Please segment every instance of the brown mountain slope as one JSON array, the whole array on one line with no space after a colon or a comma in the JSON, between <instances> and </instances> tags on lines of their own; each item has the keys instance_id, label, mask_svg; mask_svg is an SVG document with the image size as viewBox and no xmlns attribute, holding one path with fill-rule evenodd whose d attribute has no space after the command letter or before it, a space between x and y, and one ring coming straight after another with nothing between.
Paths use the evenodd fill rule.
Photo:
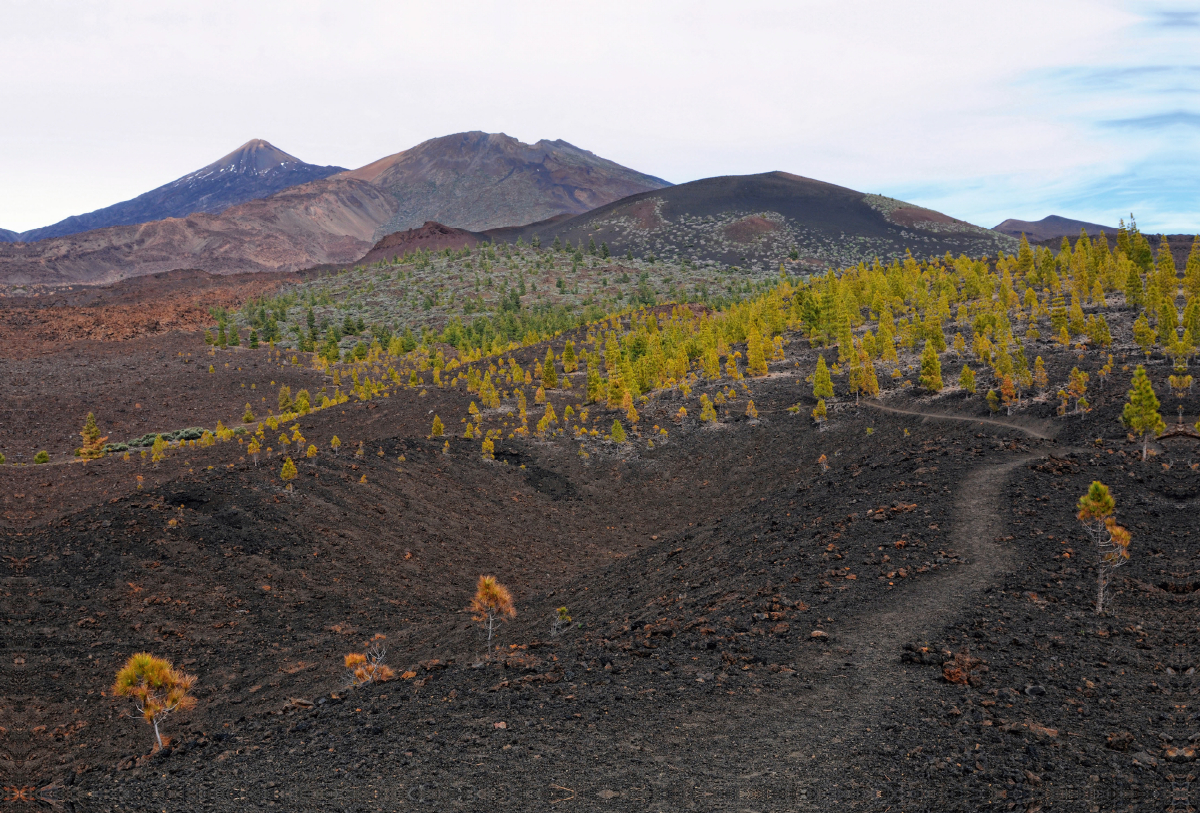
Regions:
<instances>
[{"instance_id":1,"label":"brown mountain slope","mask_svg":"<svg viewBox=\"0 0 1200 813\"><path fill-rule=\"evenodd\" d=\"M348 178L330 178L287 189L268 198L251 201L229 209L218 215L197 214L181 219L168 219L140 225L115 227L41 241L0 246L0 284L98 283L180 268L197 268L216 273L255 271L294 271L314 264L352 262L371 247L376 226L388 220L396 210L395 199L370 183Z\"/></svg>"},{"instance_id":2,"label":"brown mountain slope","mask_svg":"<svg viewBox=\"0 0 1200 813\"><path fill-rule=\"evenodd\" d=\"M996 226L993 230L1019 238L1023 233L1031 241L1056 239L1066 236L1073 238L1078 237L1081 229L1086 229L1090 236L1095 237L1102 231L1114 236L1118 229L1111 227L1052 215L1037 221L1024 221L1010 218Z\"/></svg>"},{"instance_id":3,"label":"brown mountain slope","mask_svg":"<svg viewBox=\"0 0 1200 813\"><path fill-rule=\"evenodd\" d=\"M627 168L560 140L526 144L503 133L491 134L475 131L436 138L339 176L368 181L393 194L400 204L395 215L379 229L378 236L418 227L430 220L473 231L526 224L564 213L579 214L630 195L670 186L669 182Z\"/></svg>"},{"instance_id":4,"label":"brown mountain slope","mask_svg":"<svg viewBox=\"0 0 1200 813\"><path fill-rule=\"evenodd\" d=\"M445 226L434 221L428 221L420 227L392 233L379 240L370 251L356 262L363 264L367 264L379 261L390 262L395 258L420 250L432 252L438 252L448 248L454 250L473 246L481 242L491 242L490 235Z\"/></svg>"},{"instance_id":5,"label":"brown mountain slope","mask_svg":"<svg viewBox=\"0 0 1200 813\"><path fill-rule=\"evenodd\" d=\"M96 283L178 268L194 268L216 273L267 270L291 270L320 264L354 262L384 235L432 221L474 231L497 227L510 227L563 215L574 215L634 193L668 186L667 182L634 171L561 141L540 141L530 146L505 135L475 132L434 139L361 168L305 184L210 215L108 228L28 244L0 244L0 284ZM243 163L253 168L259 164L248 157Z\"/></svg>"}]
</instances>

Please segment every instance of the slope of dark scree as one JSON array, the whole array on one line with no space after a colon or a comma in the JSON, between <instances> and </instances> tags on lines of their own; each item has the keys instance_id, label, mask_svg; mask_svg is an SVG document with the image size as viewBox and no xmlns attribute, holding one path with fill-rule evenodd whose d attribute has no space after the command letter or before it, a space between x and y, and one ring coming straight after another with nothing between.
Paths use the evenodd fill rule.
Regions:
<instances>
[{"instance_id":1,"label":"slope of dark scree","mask_svg":"<svg viewBox=\"0 0 1200 813\"><path fill-rule=\"evenodd\" d=\"M1117 422L1123 393L1095 388L1092 414L1058 419L1047 404L1028 404L1019 416L989 415L977 398L889 396L882 406L943 416L928 419L840 401L825 432L786 410L809 390L789 361L752 386L759 419L747 419L740 396L716 428L670 424L671 400L646 405L642 425L672 426L670 438L652 450L633 444L581 458L573 442L504 441L498 463L481 461L474 443L454 440L449 456L422 435L431 407L451 413L453 393L431 391L429 400L388 398L336 419L369 441L362 461L344 454L303 464L295 495L286 496L267 465L207 468L198 450L190 473L6 536L6 656L4 778L75 810L397 809L418 804L440 809L523 810L573 802L593 809L760 809L971 810L984 809L1165 809L1192 766L1195 560L1189 511L1199 493L1194 440L1167 440L1145 464ZM197 710L168 720L169 748L146 757L150 734L124 701L101 696L123 656L150 648L200 676ZM1134 533L1134 556L1112 585L1115 616L1094 616L1095 559L1074 519L1074 502L1094 478L1112 485L1120 520ZM493 571L515 590L519 616L499 629L500 651L484 662L478 627L463 610L476 575ZM387 634L396 681L347 689L339 659L377 631ZM564 604L575 619L570 629L551 637L550 614ZM1050 359L1056 380L1077 360ZM950 683L956 663L970 680Z\"/></svg>"}]
</instances>

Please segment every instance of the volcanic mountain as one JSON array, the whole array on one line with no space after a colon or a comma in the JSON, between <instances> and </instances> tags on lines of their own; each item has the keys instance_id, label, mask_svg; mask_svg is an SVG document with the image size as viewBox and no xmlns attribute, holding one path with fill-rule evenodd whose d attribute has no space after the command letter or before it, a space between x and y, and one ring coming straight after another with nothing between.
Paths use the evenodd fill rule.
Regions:
<instances>
[{"instance_id":1,"label":"volcanic mountain","mask_svg":"<svg viewBox=\"0 0 1200 813\"><path fill-rule=\"evenodd\" d=\"M221 273L264 270L289 271L320 264L354 262L383 235L434 220L475 231L500 225L510 227L550 217L576 214L631 194L665 186L667 182L634 171L561 141L540 141L530 146L503 134L467 133L435 139L356 170L312 181L212 214L198 212L179 218L95 230L31 243L0 246L0 284L103 282L183 267ZM169 186L197 190L217 190L238 178L253 180L255 167L286 166L269 145L252 143L235 163L226 159ZM269 176L281 183L291 175Z\"/></svg>"},{"instance_id":2,"label":"volcanic mountain","mask_svg":"<svg viewBox=\"0 0 1200 813\"><path fill-rule=\"evenodd\" d=\"M330 178L289 188L272 196L232 207L219 214L196 213L182 219L172 218L143 224L114 227L30 243L0 245L0 284L45 284L100 283L176 269L198 269L215 273L267 271L294 271L315 265L352 262L372 246L374 230L395 212L395 199L371 184L347 178Z\"/></svg>"},{"instance_id":3,"label":"volcanic mountain","mask_svg":"<svg viewBox=\"0 0 1200 813\"><path fill-rule=\"evenodd\" d=\"M132 199L85 214L69 217L55 224L11 236L10 241L31 242L109 227L145 223L168 218L180 218L196 212L218 213L234 205L265 197L293 186L324 178L342 171L341 167L308 164L261 139L254 139L209 165Z\"/></svg>"},{"instance_id":4,"label":"volcanic mountain","mask_svg":"<svg viewBox=\"0 0 1200 813\"><path fill-rule=\"evenodd\" d=\"M20 238L20 233L10 230L0 228L0 242L17 242Z\"/></svg>"},{"instance_id":5,"label":"volcanic mountain","mask_svg":"<svg viewBox=\"0 0 1200 813\"><path fill-rule=\"evenodd\" d=\"M507 135L473 131L433 139L340 176L371 182L394 196L400 205L395 215L379 228L379 236L418 227L429 220L476 232L498 227L518 226L565 213L579 214L634 194L670 186L669 182L628 168L558 139L527 144Z\"/></svg>"},{"instance_id":6,"label":"volcanic mountain","mask_svg":"<svg viewBox=\"0 0 1200 813\"><path fill-rule=\"evenodd\" d=\"M1014 219L1008 219L996 226L993 230L1019 238L1023 234L1031 241L1057 239L1065 236L1077 238L1082 228L1094 237L1103 231L1112 236L1118 231L1113 227L1051 215L1037 221L1025 221Z\"/></svg>"},{"instance_id":7,"label":"volcanic mountain","mask_svg":"<svg viewBox=\"0 0 1200 813\"><path fill-rule=\"evenodd\" d=\"M756 175L715 177L634 195L567 220L558 219L496 233L508 240L538 236L544 245L556 237L576 244L607 243L612 252L702 261L709 260L747 267L775 264L786 258L810 268L851 265L872 260L903 257L909 250L916 256L966 253L973 256L1016 250L1014 238L908 203L778 171Z\"/></svg>"}]
</instances>

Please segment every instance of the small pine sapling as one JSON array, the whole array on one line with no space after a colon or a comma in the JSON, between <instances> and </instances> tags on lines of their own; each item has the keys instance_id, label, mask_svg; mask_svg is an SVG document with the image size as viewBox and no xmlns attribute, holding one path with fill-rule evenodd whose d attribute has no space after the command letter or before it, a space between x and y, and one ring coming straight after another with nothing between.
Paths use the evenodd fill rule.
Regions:
<instances>
[{"instance_id":1,"label":"small pine sapling","mask_svg":"<svg viewBox=\"0 0 1200 813\"><path fill-rule=\"evenodd\" d=\"M1069 397L1074 398L1076 403L1075 411L1077 414L1085 412L1087 404L1086 397L1087 385L1089 378L1089 373L1082 371L1077 367L1074 367L1070 373L1068 384L1066 391Z\"/></svg>"},{"instance_id":2,"label":"small pine sapling","mask_svg":"<svg viewBox=\"0 0 1200 813\"><path fill-rule=\"evenodd\" d=\"M166 441L161 434L156 435L151 451L151 456L152 462L156 465L165 458L168 445Z\"/></svg>"},{"instance_id":3,"label":"small pine sapling","mask_svg":"<svg viewBox=\"0 0 1200 813\"><path fill-rule=\"evenodd\" d=\"M259 455L261 452L261 445L259 441L256 437L252 437L247 447L247 451L251 456L252 460L257 468Z\"/></svg>"},{"instance_id":4,"label":"small pine sapling","mask_svg":"<svg viewBox=\"0 0 1200 813\"><path fill-rule=\"evenodd\" d=\"M551 632L551 637L556 637L562 633L572 622L572 618L568 613L568 609L565 605L556 609L555 613L552 617Z\"/></svg>"},{"instance_id":5,"label":"small pine sapling","mask_svg":"<svg viewBox=\"0 0 1200 813\"><path fill-rule=\"evenodd\" d=\"M999 411L1000 405L1000 400L994 389L989 389L985 397L985 400L991 412L995 413Z\"/></svg>"},{"instance_id":6,"label":"small pine sapling","mask_svg":"<svg viewBox=\"0 0 1200 813\"><path fill-rule=\"evenodd\" d=\"M344 656L344 663L349 673L350 685L354 686L375 682L384 682L394 677L394 670L384 663L387 651L385 643L386 636L382 634L376 634L371 640L364 642L364 652L350 653Z\"/></svg>"},{"instance_id":7,"label":"small pine sapling","mask_svg":"<svg viewBox=\"0 0 1200 813\"><path fill-rule=\"evenodd\" d=\"M194 707L196 703L190 692L196 681L195 677L176 670L170 662L144 652L132 655L118 674L111 690L113 695L133 698L137 708L147 722L153 726L157 746L160 750L165 744L159 728L163 718L171 712L184 710Z\"/></svg>"},{"instance_id":8,"label":"small pine sapling","mask_svg":"<svg viewBox=\"0 0 1200 813\"><path fill-rule=\"evenodd\" d=\"M716 423L717 417L715 407L707 394L702 394L700 399L701 405L701 410L700 419L702 423Z\"/></svg>"},{"instance_id":9,"label":"small pine sapling","mask_svg":"<svg viewBox=\"0 0 1200 813\"><path fill-rule=\"evenodd\" d=\"M318 451L315 445L310 444L306 451L306 457L311 461L318 455Z\"/></svg>"},{"instance_id":10,"label":"small pine sapling","mask_svg":"<svg viewBox=\"0 0 1200 813\"><path fill-rule=\"evenodd\" d=\"M820 399L817 403L816 407L812 410L811 414L814 421L818 426L823 428L825 422L827 418L827 409L824 399Z\"/></svg>"},{"instance_id":11,"label":"small pine sapling","mask_svg":"<svg viewBox=\"0 0 1200 813\"><path fill-rule=\"evenodd\" d=\"M825 473L829 471L829 466L827 456L822 453L817 462L821 473Z\"/></svg>"},{"instance_id":12,"label":"small pine sapling","mask_svg":"<svg viewBox=\"0 0 1200 813\"><path fill-rule=\"evenodd\" d=\"M49 462L49 453L45 450L40 450L34 457L34 464L45 464Z\"/></svg>"},{"instance_id":13,"label":"small pine sapling","mask_svg":"<svg viewBox=\"0 0 1200 813\"><path fill-rule=\"evenodd\" d=\"M754 400L749 400L746 407L745 414L747 418L754 419L758 419L758 412L753 401Z\"/></svg>"},{"instance_id":14,"label":"small pine sapling","mask_svg":"<svg viewBox=\"0 0 1200 813\"><path fill-rule=\"evenodd\" d=\"M619 420L615 419L614 420L611 430L612 440L617 443L624 443L627 438L625 431Z\"/></svg>"},{"instance_id":15,"label":"small pine sapling","mask_svg":"<svg viewBox=\"0 0 1200 813\"><path fill-rule=\"evenodd\" d=\"M1096 547L1099 557L1097 576L1097 595L1096 614L1103 614L1107 595L1107 590L1114 570L1129 561L1130 532L1115 522L1115 502L1106 486L1099 481L1093 481L1088 491L1077 503L1077 517Z\"/></svg>"},{"instance_id":16,"label":"small pine sapling","mask_svg":"<svg viewBox=\"0 0 1200 813\"><path fill-rule=\"evenodd\" d=\"M510 592L491 575L479 576L476 593L468 609L473 613L473 620L482 624L486 635L488 657L490 658L492 642L497 622L516 617L516 612Z\"/></svg>"},{"instance_id":17,"label":"small pine sapling","mask_svg":"<svg viewBox=\"0 0 1200 813\"><path fill-rule=\"evenodd\" d=\"M341 445L340 439L336 435L332 437L330 442L331 448L335 456L337 455Z\"/></svg>"},{"instance_id":18,"label":"small pine sapling","mask_svg":"<svg viewBox=\"0 0 1200 813\"><path fill-rule=\"evenodd\" d=\"M103 446L108 436L102 437L93 413L89 412L83 429L80 433L83 441L81 448L77 451L77 455L84 460L98 459L104 455Z\"/></svg>"},{"instance_id":19,"label":"small pine sapling","mask_svg":"<svg viewBox=\"0 0 1200 813\"><path fill-rule=\"evenodd\" d=\"M281 470L281 478L286 482L286 491L293 491L292 481L296 478L298 473L295 465L290 457L286 457Z\"/></svg>"},{"instance_id":20,"label":"small pine sapling","mask_svg":"<svg viewBox=\"0 0 1200 813\"><path fill-rule=\"evenodd\" d=\"M242 419L243 423L250 423L255 422L256 418L249 403L245 404L245 410Z\"/></svg>"}]
</instances>

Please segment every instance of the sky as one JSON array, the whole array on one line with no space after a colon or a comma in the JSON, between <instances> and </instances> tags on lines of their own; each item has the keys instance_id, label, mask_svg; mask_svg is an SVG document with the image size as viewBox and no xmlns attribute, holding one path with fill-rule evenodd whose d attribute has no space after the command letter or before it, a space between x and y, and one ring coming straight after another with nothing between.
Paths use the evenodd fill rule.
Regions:
<instances>
[{"instance_id":1,"label":"sky","mask_svg":"<svg viewBox=\"0 0 1200 813\"><path fill-rule=\"evenodd\" d=\"M917 203L989 227L1009 217L1034 221L1052 213L1112 226L1132 212L1145 233L1200 232L1200 5L1096 0L902 3L864 0L508 2L289 2L209 0L187 4L137 0L6 0L0 46L0 227L21 232L133 197L216 160L251 138L262 138L310 163L356 167L438 136L469 130L506 133L527 142L560 138L630 167L678 183L710 176L781 170Z\"/></svg>"}]
</instances>

